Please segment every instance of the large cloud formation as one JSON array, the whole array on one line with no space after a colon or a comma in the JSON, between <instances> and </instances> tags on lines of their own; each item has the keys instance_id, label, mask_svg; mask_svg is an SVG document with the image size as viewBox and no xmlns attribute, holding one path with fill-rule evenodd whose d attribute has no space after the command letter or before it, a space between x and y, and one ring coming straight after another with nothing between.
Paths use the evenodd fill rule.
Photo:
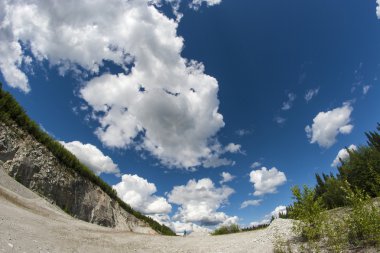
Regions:
<instances>
[{"instance_id":1,"label":"large cloud formation","mask_svg":"<svg viewBox=\"0 0 380 253\"><path fill-rule=\"evenodd\" d=\"M350 118L353 108L350 103L344 103L342 106L326 112L320 112L313 120L313 124L310 126L306 126L305 129L307 136L310 140L310 143L318 143L319 146L326 148L330 147L336 143L336 138L338 134L350 134L354 126L350 123L352 118Z\"/></svg>"},{"instance_id":2,"label":"large cloud formation","mask_svg":"<svg viewBox=\"0 0 380 253\"><path fill-rule=\"evenodd\" d=\"M173 219L185 223L192 222L207 226L212 225L216 225L222 223L226 223L237 222L238 218L236 217L230 217L223 212L219 212L217 211L222 205L227 203L229 197L234 191L233 189L224 185L219 188L215 187L214 183L208 178L204 178L197 181L195 180L190 180L186 185L176 186L173 189L168 195L169 202L180 205L177 212L173 217Z\"/></svg>"},{"instance_id":3,"label":"large cloud formation","mask_svg":"<svg viewBox=\"0 0 380 253\"><path fill-rule=\"evenodd\" d=\"M1 0L0 5L0 69L8 85L26 92L30 90L28 79L23 70L26 65L46 61L52 66L57 66L62 75L72 71L89 76L90 80L83 85L79 93L93 111L93 119L100 124L95 133L105 146L123 148L134 147L140 150L146 150L166 165L175 167L190 168L202 165L209 167L232 164L232 161L220 157L220 152L214 149L215 135L224 126L223 117L218 111L218 83L216 79L206 74L204 65L197 61L183 58L181 54L184 44L184 39L176 34L179 20L170 19L157 8L164 2L178 5L180 0L135 0L125 1L121 0L75 1L37 0L19 1ZM112 74L102 71L105 61L120 66L120 73ZM198 7L205 3L209 6L219 4L221 0L192 0L190 6Z\"/></svg>"},{"instance_id":4,"label":"large cloud formation","mask_svg":"<svg viewBox=\"0 0 380 253\"><path fill-rule=\"evenodd\" d=\"M117 193L120 198L125 202L129 204L133 208L145 214L150 214L154 215L161 214L166 214L171 212L171 206L164 197L159 197L153 194L157 191L156 185L147 181L147 180L136 175L124 174L122 178L121 182L113 186Z\"/></svg>"}]
</instances>

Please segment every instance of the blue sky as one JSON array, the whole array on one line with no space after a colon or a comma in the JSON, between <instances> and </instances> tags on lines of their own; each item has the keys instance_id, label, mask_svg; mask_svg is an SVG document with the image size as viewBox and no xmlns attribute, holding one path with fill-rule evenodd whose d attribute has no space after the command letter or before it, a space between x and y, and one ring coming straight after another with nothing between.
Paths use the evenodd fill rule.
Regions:
<instances>
[{"instance_id":1,"label":"blue sky","mask_svg":"<svg viewBox=\"0 0 380 253\"><path fill-rule=\"evenodd\" d=\"M1 78L5 90L10 91L24 107L29 115L49 133L62 142L106 181L115 187L122 198L141 211L178 230L191 225L217 225L235 222L245 225L265 219L277 207L291 204L290 186L315 183L314 173L337 172L331 165L340 150L351 145L365 144L364 132L374 130L380 114L379 98L380 52L380 12L375 1L332 1L228 0L156 1L136 0L130 1L112 0L89 5L84 1L62 3L55 5L50 1L0 1ZM233 175L221 183L223 172ZM241 208L242 202L250 200L252 205Z\"/></svg>"}]
</instances>

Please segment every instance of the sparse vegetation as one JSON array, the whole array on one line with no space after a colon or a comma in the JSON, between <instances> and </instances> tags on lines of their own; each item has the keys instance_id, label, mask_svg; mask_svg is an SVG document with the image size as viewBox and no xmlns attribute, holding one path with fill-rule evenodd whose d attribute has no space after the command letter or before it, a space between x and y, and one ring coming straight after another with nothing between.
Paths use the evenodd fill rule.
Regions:
<instances>
[{"instance_id":1,"label":"sparse vegetation","mask_svg":"<svg viewBox=\"0 0 380 253\"><path fill-rule=\"evenodd\" d=\"M329 252L340 252L352 249L366 249L373 248L380 249L380 208L373 198L380 196L380 134L376 132L365 133L368 139L368 146L359 147L356 151L348 150L349 160L342 161L337 174L328 174L316 175L317 184L315 188L310 188L305 185L302 191L296 186L292 190L296 202L287 208L287 216L296 220L293 229L295 233L300 239L301 251L312 252L319 252L323 250ZM276 252L291 252L286 242L279 241L275 244ZM380 132L380 123L376 129Z\"/></svg>"},{"instance_id":2,"label":"sparse vegetation","mask_svg":"<svg viewBox=\"0 0 380 253\"><path fill-rule=\"evenodd\" d=\"M28 133L36 139L40 143L46 147L60 162L68 168L74 171L83 177L89 180L93 183L98 186L113 199L118 202L123 209L132 214L139 219L146 222L156 231L164 235L176 235L170 228L160 224L152 219L133 209L118 197L116 191L99 177L92 172L89 168L81 163L72 153L65 149L63 145L56 141L39 127L37 123L30 119L24 110L12 96L12 95L2 89L2 85L0 82L0 122L10 125L15 124L20 128Z\"/></svg>"},{"instance_id":3,"label":"sparse vegetation","mask_svg":"<svg viewBox=\"0 0 380 253\"><path fill-rule=\"evenodd\" d=\"M347 239L353 246L358 247L375 246L380 247L380 209L376 207L374 203L369 196L370 195L365 194L363 190L358 189L354 191L347 187L347 199L351 207L351 211L349 215L344 219L347 225Z\"/></svg>"}]
</instances>

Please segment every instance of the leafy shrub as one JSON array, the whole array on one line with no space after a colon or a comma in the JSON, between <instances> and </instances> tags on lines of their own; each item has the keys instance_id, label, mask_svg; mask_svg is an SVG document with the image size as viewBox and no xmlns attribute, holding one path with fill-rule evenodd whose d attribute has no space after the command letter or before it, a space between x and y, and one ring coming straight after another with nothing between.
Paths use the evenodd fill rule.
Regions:
<instances>
[{"instance_id":1,"label":"leafy shrub","mask_svg":"<svg viewBox=\"0 0 380 253\"><path fill-rule=\"evenodd\" d=\"M146 222L156 231L165 235L175 235L175 233L167 227L158 223L152 219L134 210L127 204L118 197L116 191L99 177L92 172L89 168L81 163L72 153L65 149L63 145L56 141L45 132L40 129L39 125L29 118L25 111L12 96L11 94L2 90L2 85L0 82L0 122L10 125L16 123L20 129L24 130L36 139L40 143L46 147L59 161L61 163L81 176L89 180L100 188L113 199L117 201L121 207L139 219Z\"/></svg>"},{"instance_id":2,"label":"leafy shrub","mask_svg":"<svg viewBox=\"0 0 380 253\"><path fill-rule=\"evenodd\" d=\"M283 239L280 235L276 234L275 235L273 246L273 252L276 253L291 253L293 252L291 244L289 240L287 240Z\"/></svg>"},{"instance_id":3,"label":"leafy shrub","mask_svg":"<svg viewBox=\"0 0 380 253\"><path fill-rule=\"evenodd\" d=\"M329 214L329 218L323 227L323 233L324 237L322 241L322 245L323 243L326 249L327 248L329 252L334 252L338 253L342 252L345 247L346 249L348 244L347 233L347 225L345 221L345 220L340 217L333 217Z\"/></svg>"},{"instance_id":4,"label":"leafy shrub","mask_svg":"<svg viewBox=\"0 0 380 253\"><path fill-rule=\"evenodd\" d=\"M369 246L375 246L380 247L380 209L376 207L374 203L368 195L369 194L365 194L363 190L357 189L354 191L348 188L346 189L347 193L347 198L350 204L352 210L351 211L347 218L345 218L348 228L348 239L350 243L354 246L358 246L362 247Z\"/></svg>"},{"instance_id":5,"label":"leafy shrub","mask_svg":"<svg viewBox=\"0 0 380 253\"><path fill-rule=\"evenodd\" d=\"M326 221L326 216L323 211L325 210L322 203L322 199L320 197L315 199L315 189L310 188L305 185L302 192L298 186L292 188L293 197L296 201L293 206L290 216L297 220L294 224L293 229L295 233L300 235L304 240L309 241L316 241L321 238L322 235L323 225Z\"/></svg>"}]
</instances>

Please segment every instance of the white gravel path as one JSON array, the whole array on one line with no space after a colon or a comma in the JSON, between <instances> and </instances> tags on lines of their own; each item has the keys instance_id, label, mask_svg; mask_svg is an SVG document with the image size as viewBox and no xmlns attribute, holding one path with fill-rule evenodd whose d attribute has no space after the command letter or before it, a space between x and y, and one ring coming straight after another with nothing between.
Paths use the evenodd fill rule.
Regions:
<instances>
[{"instance_id":1,"label":"white gravel path","mask_svg":"<svg viewBox=\"0 0 380 253\"><path fill-rule=\"evenodd\" d=\"M273 243L276 234L288 239L291 235L291 220L276 219L268 228L261 230L221 236L213 236L205 235L201 236L173 237L154 235L145 235L128 232L118 231L77 220L68 215L55 206L49 203L15 181L4 172L0 167L0 252L122 252L159 253L178 252L221 253L246 252L258 253L273 252Z\"/></svg>"}]
</instances>

